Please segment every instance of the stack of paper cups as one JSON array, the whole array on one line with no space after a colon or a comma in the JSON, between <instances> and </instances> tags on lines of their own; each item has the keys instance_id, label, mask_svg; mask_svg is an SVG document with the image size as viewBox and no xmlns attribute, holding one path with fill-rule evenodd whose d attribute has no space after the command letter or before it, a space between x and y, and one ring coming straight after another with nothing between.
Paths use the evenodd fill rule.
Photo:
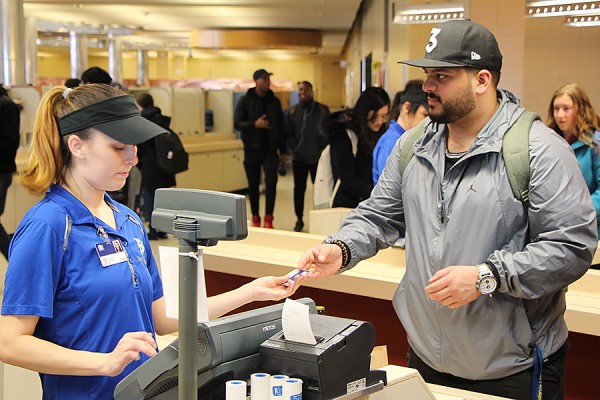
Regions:
<instances>
[{"instance_id":1,"label":"stack of paper cups","mask_svg":"<svg viewBox=\"0 0 600 400\"><path fill-rule=\"evenodd\" d=\"M285 381L283 387L283 400L302 400L302 380L297 378L290 378Z\"/></svg>"},{"instance_id":2,"label":"stack of paper cups","mask_svg":"<svg viewBox=\"0 0 600 400\"><path fill-rule=\"evenodd\" d=\"M251 375L251 400L268 400L269 396L270 389L269 382L270 375L266 373L255 373Z\"/></svg>"},{"instance_id":3,"label":"stack of paper cups","mask_svg":"<svg viewBox=\"0 0 600 400\"><path fill-rule=\"evenodd\" d=\"M286 375L274 375L269 378L269 400L282 400L283 390L283 385L285 381L290 378Z\"/></svg>"},{"instance_id":4,"label":"stack of paper cups","mask_svg":"<svg viewBox=\"0 0 600 400\"><path fill-rule=\"evenodd\" d=\"M245 381L239 380L232 380L226 382L226 400L246 400L246 394L247 388L246 390L247 385Z\"/></svg>"}]
</instances>

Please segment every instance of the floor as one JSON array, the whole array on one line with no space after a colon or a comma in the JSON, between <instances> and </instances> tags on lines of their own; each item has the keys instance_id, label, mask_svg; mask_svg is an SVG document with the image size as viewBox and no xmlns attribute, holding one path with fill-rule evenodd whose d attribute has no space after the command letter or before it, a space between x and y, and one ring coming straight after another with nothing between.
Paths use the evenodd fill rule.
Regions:
<instances>
[{"instance_id":1,"label":"floor","mask_svg":"<svg viewBox=\"0 0 600 400\"><path fill-rule=\"evenodd\" d=\"M277 192L276 197L274 213L274 228L284 230L293 230L296 222L296 218L294 210L293 197L293 175L290 167L288 164L286 176L278 176ZM312 182L308 178L307 189L305 195L305 205L303 223L304 221L304 232L308 232L309 226L309 211L313 209L313 190ZM264 194L261 194L259 211L264 219L264 213L265 201ZM248 219L251 219L252 214L250 210L249 200L247 198L247 211Z\"/></svg>"}]
</instances>

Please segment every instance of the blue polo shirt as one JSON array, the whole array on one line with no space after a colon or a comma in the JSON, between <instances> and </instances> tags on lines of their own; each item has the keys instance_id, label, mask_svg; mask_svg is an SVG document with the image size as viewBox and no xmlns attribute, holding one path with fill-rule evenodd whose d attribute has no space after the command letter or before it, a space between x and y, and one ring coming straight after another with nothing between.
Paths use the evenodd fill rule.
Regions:
<instances>
[{"instance_id":1,"label":"blue polo shirt","mask_svg":"<svg viewBox=\"0 0 600 400\"><path fill-rule=\"evenodd\" d=\"M43 199L27 212L15 233L10 246L10 260L6 276L2 309L2 315L35 315L40 317L33 336L70 349L104 353L112 352L125 333L136 331L155 332L152 317L152 302L163 296L162 285L145 229L141 221L133 211L105 196L105 200L114 212L117 230L93 216L81 202L60 186L52 185ZM130 363L120 375L115 377L93 376L69 376L40 374L44 399L112 399L115 386L123 378L149 358L141 353L141 360ZM129 260L103 267L96 250L96 244L108 243L106 240L119 240ZM102 238L101 231L107 232L108 238Z\"/></svg>"},{"instance_id":2,"label":"blue polo shirt","mask_svg":"<svg viewBox=\"0 0 600 400\"><path fill-rule=\"evenodd\" d=\"M392 120L386 132L381 136L377 142L373 152L373 164L372 173L374 186L376 185L385 167L388 158L397 141L405 131L403 127L393 120Z\"/></svg>"}]
</instances>

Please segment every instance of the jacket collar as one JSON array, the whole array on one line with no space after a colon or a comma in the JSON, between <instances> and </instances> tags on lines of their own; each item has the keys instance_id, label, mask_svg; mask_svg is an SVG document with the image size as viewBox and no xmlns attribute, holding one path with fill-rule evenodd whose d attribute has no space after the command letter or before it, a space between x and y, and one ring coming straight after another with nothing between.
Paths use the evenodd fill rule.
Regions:
<instances>
[{"instance_id":1,"label":"jacket collar","mask_svg":"<svg viewBox=\"0 0 600 400\"><path fill-rule=\"evenodd\" d=\"M257 93L256 91L256 87L253 87L248 89L247 94L253 97L258 98L267 98L274 97L274 92L270 89L268 89L264 97L260 97Z\"/></svg>"},{"instance_id":2,"label":"jacket collar","mask_svg":"<svg viewBox=\"0 0 600 400\"><path fill-rule=\"evenodd\" d=\"M495 113L478 134L472 147L469 151L470 154L474 149L481 148L494 151L500 151L502 144L502 140L503 136L525 110L519 106L521 101L517 96L507 90L497 89L497 99L499 106ZM446 140L446 124L431 122L426 126L426 132L423 138L416 142L415 154L425 155L427 153L432 154L440 146L445 146Z\"/></svg>"}]
</instances>

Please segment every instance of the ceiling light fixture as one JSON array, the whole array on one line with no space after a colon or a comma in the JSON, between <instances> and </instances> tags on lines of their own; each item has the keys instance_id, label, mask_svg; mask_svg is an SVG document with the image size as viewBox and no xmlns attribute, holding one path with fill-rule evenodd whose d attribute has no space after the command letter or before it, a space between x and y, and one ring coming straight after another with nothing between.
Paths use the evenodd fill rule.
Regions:
<instances>
[{"instance_id":1,"label":"ceiling light fixture","mask_svg":"<svg viewBox=\"0 0 600 400\"><path fill-rule=\"evenodd\" d=\"M577 27L585 27L600 26L600 15L595 15L591 16L581 16L569 17L565 18L564 24L568 26Z\"/></svg>"},{"instance_id":2,"label":"ceiling light fixture","mask_svg":"<svg viewBox=\"0 0 600 400\"><path fill-rule=\"evenodd\" d=\"M600 1L574 1L565 0L561 1L528 1L526 4L526 17L545 17L568 16L579 16L583 15L596 14L600 13Z\"/></svg>"},{"instance_id":3,"label":"ceiling light fixture","mask_svg":"<svg viewBox=\"0 0 600 400\"><path fill-rule=\"evenodd\" d=\"M413 24L436 23L457 19L465 19L465 8L463 2L450 2L447 3L411 5L398 7L395 13L393 22L397 24Z\"/></svg>"}]
</instances>

